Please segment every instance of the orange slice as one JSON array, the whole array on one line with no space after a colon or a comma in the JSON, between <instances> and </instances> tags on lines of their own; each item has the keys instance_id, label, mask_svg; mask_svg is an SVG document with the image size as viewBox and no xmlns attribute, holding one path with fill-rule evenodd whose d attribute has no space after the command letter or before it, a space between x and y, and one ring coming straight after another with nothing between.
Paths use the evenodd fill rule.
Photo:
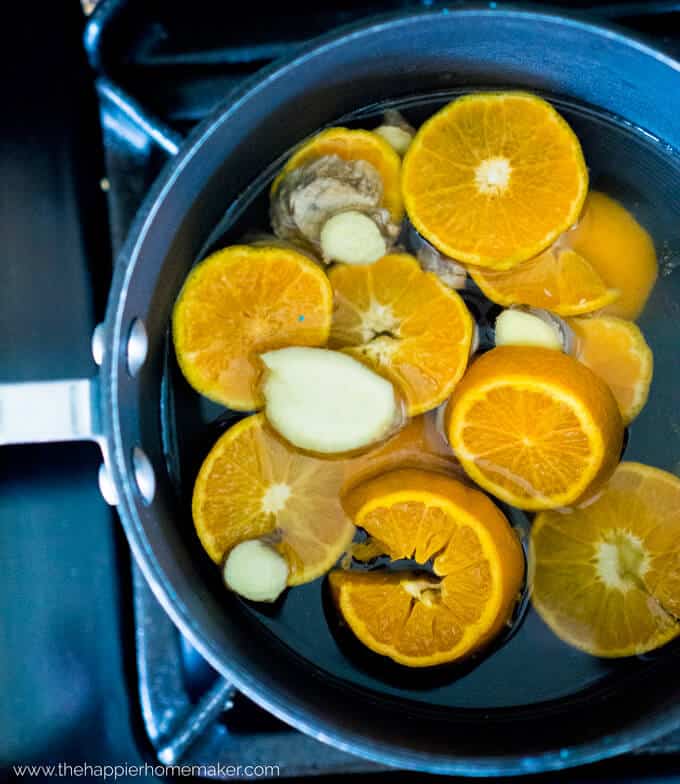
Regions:
<instances>
[{"instance_id":1,"label":"orange slice","mask_svg":"<svg viewBox=\"0 0 680 784\"><path fill-rule=\"evenodd\" d=\"M501 271L472 267L467 268L473 280L490 300L507 307L513 305L526 305L546 309L563 316L577 315L598 310L616 301L620 295L616 289L609 288L590 263L580 255L569 248L554 247L532 259L506 271Z\"/></svg>"},{"instance_id":2,"label":"orange slice","mask_svg":"<svg viewBox=\"0 0 680 784\"><path fill-rule=\"evenodd\" d=\"M588 174L579 141L567 123L550 104L536 96L520 92L478 93L461 97L439 111L421 126L405 156L402 177L402 189L406 211L415 228L443 253L462 262L495 269L507 269L540 253L578 219L588 188Z\"/></svg>"},{"instance_id":3,"label":"orange slice","mask_svg":"<svg viewBox=\"0 0 680 784\"><path fill-rule=\"evenodd\" d=\"M233 246L217 252L196 266L187 279L176 302L173 315L173 337L178 363L188 382L200 393L235 410L247 411L261 407L264 402L257 388L262 367L258 354L287 346L319 346L325 344L329 333L332 307L332 293L324 272L305 256L289 248Z\"/></svg>"},{"instance_id":4,"label":"orange slice","mask_svg":"<svg viewBox=\"0 0 680 784\"><path fill-rule=\"evenodd\" d=\"M201 543L212 560L219 564L234 546L245 540L268 537L287 560L290 571L288 585L296 585L308 582L324 574L348 547L354 535L354 527L341 506L339 496L344 477L343 461L323 460L296 452L266 427L263 413L244 418L222 435L204 461L194 487L192 507L194 523Z\"/></svg>"},{"instance_id":5,"label":"orange slice","mask_svg":"<svg viewBox=\"0 0 680 784\"><path fill-rule=\"evenodd\" d=\"M567 321L577 337L575 357L592 370L607 383L616 398L624 423L629 424L640 412L647 400L653 372L653 355L641 331L633 322L610 316L600 316L591 318L574 318Z\"/></svg>"},{"instance_id":6,"label":"orange slice","mask_svg":"<svg viewBox=\"0 0 680 784\"><path fill-rule=\"evenodd\" d=\"M623 436L623 425L616 401L608 387L589 369L571 357L550 349L521 346L502 346L489 351L473 364L452 395L447 411L447 433L454 452L470 477L485 489L510 504L523 509L542 509L566 506L576 502L610 476L619 460Z\"/></svg>"},{"instance_id":7,"label":"orange slice","mask_svg":"<svg viewBox=\"0 0 680 784\"><path fill-rule=\"evenodd\" d=\"M618 299L606 307L606 313L628 319L636 319L642 311L656 280L658 271L657 258L653 242L649 234L627 209L615 200L601 192L592 191L586 200L582 217L576 227L566 235L565 240L573 249L587 259L609 288L618 290L620 294Z\"/></svg>"},{"instance_id":8,"label":"orange slice","mask_svg":"<svg viewBox=\"0 0 680 784\"><path fill-rule=\"evenodd\" d=\"M680 633L680 479L668 472L637 463L621 463L595 503L569 513L542 512L535 519L531 533L531 553L534 605L548 626L564 641L598 657L619 657L641 654L663 645Z\"/></svg>"},{"instance_id":9,"label":"orange slice","mask_svg":"<svg viewBox=\"0 0 680 784\"><path fill-rule=\"evenodd\" d=\"M359 640L372 650L410 667L424 667L455 661L478 650L496 636L510 618L520 590L524 573L524 560L521 547L506 518L485 495L449 477L418 470L401 470L384 475L366 483L356 495L358 503L355 522L382 544L383 552L393 559L413 558L422 565L433 559L433 574L409 571L333 572L330 576L331 587L341 614Z\"/></svg>"},{"instance_id":10,"label":"orange slice","mask_svg":"<svg viewBox=\"0 0 680 784\"><path fill-rule=\"evenodd\" d=\"M443 284L434 274L423 272L415 258L406 254L392 254L371 265L337 265L328 272L334 298L334 309L329 346L343 350L389 378L402 392L410 415L415 415L434 408L446 399L467 367L474 324L465 304L457 293Z\"/></svg>"},{"instance_id":11,"label":"orange slice","mask_svg":"<svg viewBox=\"0 0 680 784\"><path fill-rule=\"evenodd\" d=\"M400 186L401 158L383 138L374 132L363 130L353 130L341 127L332 127L321 132L302 145L291 157L273 183L271 191L275 193L283 177L291 171L311 161L324 156L336 155L344 160L363 160L372 165L381 176L383 187L383 205L389 212L395 223L399 223L403 216L403 205Z\"/></svg>"}]
</instances>

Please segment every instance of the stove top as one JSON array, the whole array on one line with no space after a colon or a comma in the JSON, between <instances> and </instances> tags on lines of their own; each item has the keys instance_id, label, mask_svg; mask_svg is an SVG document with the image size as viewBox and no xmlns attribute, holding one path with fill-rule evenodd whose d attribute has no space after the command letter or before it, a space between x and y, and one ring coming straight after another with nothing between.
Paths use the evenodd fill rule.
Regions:
<instances>
[{"instance_id":1,"label":"stove top","mask_svg":"<svg viewBox=\"0 0 680 784\"><path fill-rule=\"evenodd\" d=\"M433 0L359 3L350 5L339 0L316 3L292 3L284 12L268 12L259 4L242 4L230 24L215 24L214 19L224 19L224 2L203 0L198 14L189 13L187 2L102 0L82 3L91 16L85 30L85 48L95 74L103 141L105 174L99 185L106 195L111 241L115 258L140 203L166 160L177 152L184 136L243 80L274 59L292 53L304 41L335 26L387 11L466 6L461 2L438 3ZM144 730L155 758L165 764L201 765L208 777L237 779L252 777L256 765L258 778L381 772L378 766L328 747L287 727L239 694L205 662L175 628L156 601L133 564L120 578L131 582L129 597L134 607L135 682ZM563 6L569 12L579 10L593 18L611 20L649 38L654 45L680 57L680 2L573 3ZM658 769L662 758L674 760L680 753L680 732L639 751L623 763L606 763L628 771ZM492 8L505 6L500 2L486 4Z\"/></svg>"}]
</instances>

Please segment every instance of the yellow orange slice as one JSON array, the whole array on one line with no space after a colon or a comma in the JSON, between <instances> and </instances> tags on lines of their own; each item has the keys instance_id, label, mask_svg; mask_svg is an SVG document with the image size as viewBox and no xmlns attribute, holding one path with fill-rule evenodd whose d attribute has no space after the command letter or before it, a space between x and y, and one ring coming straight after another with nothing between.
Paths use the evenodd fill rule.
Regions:
<instances>
[{"instance_id":1,"label":"yellow orange slice","mask_svg":"<svg viewBox=\"0 0 680 784\"><path fill-rule=\"evenodd\" d=\"M608 287L592 265L583 257L569 248L554 247L534 258L524 262L509 270L502 271L472 267L467 268L472 278L486 296L494 302L507 307L513 305L526 305L549 310L559 315L566 316L582 314L599 310L617 301L620 295L618 290Z\"/></svg>"},{"instance_id":2,"label":"yellow orange slice","mask_svg":"<svg viewBox=\"0 0 680 784\"><path fill-rule=\"evenodd\" d=\"M406 211L415 228L443 253L465 263L495 269L507 269L540 253L578 219L588 188L588 175L579 141L567 123L550 104L535 95L519 92L470 94L457 99L435 114L421 126L405 156L402 175L402 189Z\"/></svg>"},{"instance_id":3,"label":"yellow orange slice","mask_svg":"<svg viewBox=\"0 0 680 784\"><path fill-rule=\"evenodd\" d=\"M636 319L642 311L657 278L658 267L656 253L651 236L629 211L618 202L604 193L592 191L586 200L582 216L575 228L566 235L565 242L588 261L607 286L620 292L620 296L606 307L606 313L628 319Z\"/></svg>"},{"instance_id":4,"label":"yellow orange slice","mask_svg":"<svg viewBox=\"0 0 680 784\"><path fill-rule=\"evenodd\" d=\"M641 654L663 645L680 633L680 479L667 472L637 463L621 463L595 502L566 514L549 511L540 513L535 519L531 533L531 553L534 605L547 624L564 641L596 656L617 657Z\"/></svg>"},{"instance_id":5,"label":"yellow orange slice","mask_svg":"<svg viewBox=\"0 0 680 784\"><path fill-rule=\"evenodd\" d=\"M608 387L589 369L571 357L551 349L521 346L504 346L493 349L475 361L452 395L447 412L447 431L450 444L468 475L486 490L503 500L521 509L542 509L566 506L576 502L610 476L619 459L623 436L623 425L616 401Z\"/></svg>"},{"instance_id":6,"label":"yellow orange slice","mask_svg":"<svg viewBox=\"0 0 680 784\"><path fill-rule=\"evenodd\" d=\"M363 160L372 165L380 174L383 185L383 206L389 211L392 218L398 224L403 216L403 205L400 186L401 158L384 138L376 133L360 129L353 130L342 127L333 127L320 132L305 143L292 155L272 185L272 194L276 191L281 180L287 173L307 163L324 156L336 155L344 160Z\"/></svg>"},{"instance_id":7,"label":"yellow orange slice","mask_svg":"<svg viewBox=\"0 0 680 784\"><path fill-rule=\"evenodd\" d=\"M465 304L457 293L443 284L434 274L423 272L416 259L406 254L392 254L371 265L337 265L329 271L329 279L333 290L334 310L329 345L345 351L387 377L401 390L411 416L434 408L446 399L467 367L474 324Z\"/></svg>"},{"instance_id":8,"label":"yellow orange slice","mask_svg":"<svg viewBox=\"0 0 680 784\"><path fill-rule=\"evenodd\" d=\"M576 358L592 370L607 383L616 398L624 423L629 424L640 412L647 400L653 372L653 355L641 331L633 322L611 316L600 316L591 318L573 318L567 320L576 337Z\"/></svg>"},{"instance_id":9,"label":"yellow orange slice","mask_svg":"<svg viewBox=\"0 0 680 784\"><path fill-rule=\"evenodd\" d=\"M342 461L324 460L297 452L267 428L263 413L244 418L222 435L204 461L194 487L192 507L194 523L201 543L212 560L219 564L234 546L245 540L267 537L286 558L290 569L288 585L296 585L310 581L325 573L349 546L355 529L341 506L339 497L345 474Z\"/></svg>"},{"instance_id":10,"label":"yellow orange slice","mask_svg":"<svg viewBox=\"0 0 680 784\"><path fill-rule=\"evenodd\" d=\"M449 477L418 470L402 470L386 474L368 482L355 495L358 504L355 521L382 545L382 551L393 559L412 558L423 565L433 558L433 574L409 571L333 572L330 576L331 587L342 615L358 639L372 650L410 667L425 667L457 660L476 651L497 635L510 618L520 590L524 573L524 561L521 547L506 518L485 495Z\"/></svg>"},{"instance_id":11,"label":"yellow orange slice","mask_svg":"<svg viewBox=\"0 0 680 784\"><path fill-rule=\"evenodd\" d=\"M258 355L267 351L288 346L319 346L326 342L331 327L332 293L325 273L305 256L289 248L269 246L231 246L215 253L194 268L182 288L173 312L173 338L178 363L186 379L198 392L232 409L246 411L262 407L263 401L257 385L263 368Z\"/></svg>"}]
</instances>

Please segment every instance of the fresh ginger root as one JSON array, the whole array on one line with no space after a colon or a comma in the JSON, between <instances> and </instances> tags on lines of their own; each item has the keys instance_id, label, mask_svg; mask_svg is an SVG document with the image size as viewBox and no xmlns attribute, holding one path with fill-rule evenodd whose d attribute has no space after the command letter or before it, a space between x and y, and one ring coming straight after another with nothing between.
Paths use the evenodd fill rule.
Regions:
<instances>
[{"instance_id":1,"label":"fresh ginger root","mask_svg":"<svg viewBox=\"0 0 680 784\"><path fill-rule=\"evenodd\" d=\"M386 140L390 146L403 158L415 135L415 130L405 119L401 113L395 110L387 110L384 115L383 123L373 131Z\"/></svg>"},{"instance_id":2,"label":"fresh ginger root","mask_svg":"<svg viewBox=\"0 0 680 784\"><path fill-rule=\"evenodd\" d=\"M271 219L274 232L280 239L311 246L327 264L336 261L358 264L372 263L387 253L398 237L400 226L393 222L388 211L381 206L383 191L382 179L375 167L363 160L345 160L335 155L327 155L296 168L285 176L274 195L271 206Z\"/></svg>"}]
</instances>

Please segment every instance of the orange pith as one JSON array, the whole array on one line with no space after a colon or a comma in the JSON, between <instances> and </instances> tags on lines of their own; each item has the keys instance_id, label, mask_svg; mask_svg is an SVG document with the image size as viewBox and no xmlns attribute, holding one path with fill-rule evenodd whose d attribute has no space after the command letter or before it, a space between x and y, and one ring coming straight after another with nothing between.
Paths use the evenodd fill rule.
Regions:
<instances>
[{"instance_id":1,"label":"orange pith","mask_svg":"<svg viewBox=\"0 0 680 784\"><path fill-rule=\"evenodd\" d=\"M231 549L242 541L268 536L287 560L290 568L289 585L303 584L322 575L334 564L349 545L354 534L354 527L341 506L339 496L344 477L343 461L323 460L296 452L267 428L263 413L244 418L222 435L204 461L194 487L192 508L195 527L201 543L212 560L219 564Z\"/></svg>"},{"instance_id":2,"label":"orange pith","mask_svg":"<svg viewBox=\"0 0 680 784\"><path fill-rule=\"evenodd\" d=\"M489 299L504 306L525 305L546 309L563 316L576 315L596 311L616 301L620 295L616 289L609 288L589 262L573 250L557 245L545 252L506 271L499 271L469 266L470 276Z\"/></svg>"},{"instance_id":3,"label":"orange pith","mask_svg":"<svg viewBox=\"0 0 680 784\"><path fill-rule=\"evenodd\" d=\"M261 407L263 403L257 387L262 368L258 355L266 351L291 345L316 346L325 344L329 333L332 307L332 292L324 272L305 256L293 250L281 247L231 246L215 253L195 267L188 277L176 302L173 314L173 337L178 362L188 382L200 393L235 410L247 411Z\"/></svg>"},{"instance_id":4,"label":"orange pith","mask_svg":"<svg viewBox=\"0 0 680 784\"><path fill-rule=\"evenodd\" d=\"M400 186L401 158L385 140L377 134L366 130L353 130L341 127L333 127L320 132L305 143L292 155L272 185L272 193L276 191L283 177L291 171L307 163L324 156L336 155L344 160L363 160L372 165L381 176L383 187L383 206L389 211L392 218L397 224L403 218L403 205Z\"/></svg>"},{"instance_id":5,"label":"orange pith","mask_svg":"<svg viewBox=\"0 0 680 784\"><path fill-rule=\"evenodd\" d=\"M596 656L619 657L645 653L675 638L680 632L680 480L670 473L637 463L620 464L602 492L594 502L569 514L542 512L535 519L531 534L531 555L534 605L547 624L564 641Z\"/></svg>"},{"instance_id":6,"label":"orange pith","mask_svg":"<svg viewBox=\"0 0 680 784\"><path fill-rule=\"evenodd\" d=\"M627 209L615 200L601 192L593 191L587 197L581 218L575 228L565 236L565 242L588 261L609 288L620 291L620 295L615 301L607 305L604 311L608 314L634 320L640 315L657 278L658 266L654 244L649 234Z\"/></svg>"},{"instance_id":7,"label":"orange pith","mask_svg":"<svg viewBox=\"0 0 680 784\"><path fill-rule=\"evenodd\" d=\"M576 358L591 369L608 384L617 401L624 423L629 424L641 411L647 400L653 372L653 355L640 330L633 322L611 316L600 316L591 318L575 318L567 320L576 337Z\"/></svg>"},{"instance_id":8,"label":"orange pith","mask_svg":"<svg viewBox=\"0 0 680 784\"><path fill-rule=\"evenodd\" d=\"M423 667L455 661L478 650L495 636L509 619L523 581L524 561L520 545L505 517L486 496L450 477L420 470L398 470L370 480L354 494L358 504L355 521L382 545L382 552L394 559L412 558L423 565L433 558L433 571L431 575L411 571L336 571L330 575L331 586L341 613L356 636L370 649L408 666Z\"/></svg>"},{"instance_id":9,"label":"orange pith","mask_svg":"<svg viewBox=\"0 0 680 784\"><path fill-rule=\"evenodd\" d=\"M473 322L465 304L458 294L441 283L435 275L422 271L416 259L406 254L391 254L370 265L337 265L328 272L334 298L334 309L329 346L345 351L387 377L400 389L412 416L434 408L446 399L465 371L469 355L473 329Z\"/></svg>"},{"instance_id":10,"label":"orange pith","mask_svg":"<svg viewBox=\"0 0 680 784\"><path fill-rule=\"evenodd\" d=\"M478 93L458 98L434 115L421 126L405 156L402 172L402 189L406 210L414 227L443 253L462 262L495 269L507 269L540 253L577 220L587 192L588 176L579 141L564 119L545 101L536 96L520 92Z\"/></svg>"},{"instance_id":11,"label":"orange pith","mask_svg":"<svg viewBox=\"0 0 680 784\"><path fill-rule=\"evenodd\" d=\"M475 362L454 391L448 406L446 429L451 446L468 475L485 489L504 501L523 509L547 509L573 504L595 488L611 474L619 458L623 436L623 424L615 399L606 384L578 361L557 351L535 347L503 346L489 351Z\"/></svg>"}]
</instances>

